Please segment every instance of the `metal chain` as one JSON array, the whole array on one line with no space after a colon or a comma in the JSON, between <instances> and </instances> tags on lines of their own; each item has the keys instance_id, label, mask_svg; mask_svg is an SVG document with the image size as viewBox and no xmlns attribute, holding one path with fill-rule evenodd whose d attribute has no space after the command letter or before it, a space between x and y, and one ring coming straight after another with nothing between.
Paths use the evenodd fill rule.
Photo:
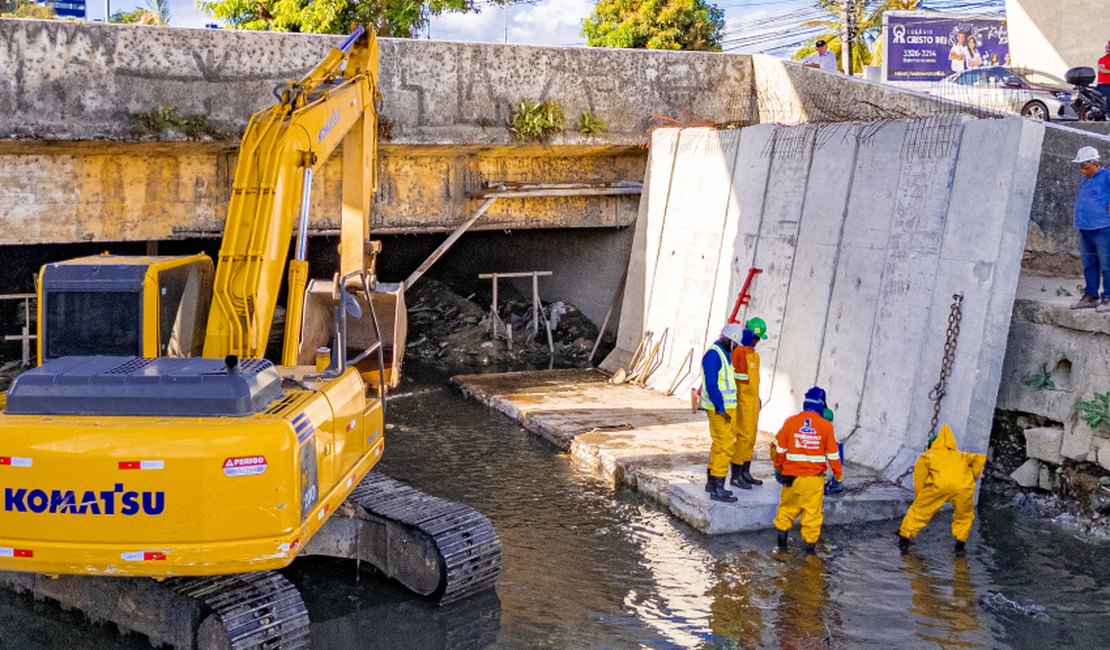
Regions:
<instances>
[{"instance_id":1,"label":"metal chain","mask_svg":"<svg viewBox=\"0 0 1110 650\"><path fill-rule=\"evenodd\" d=\"M948 326L939 380L929 393L929 399L933 401L933 412L929 434L930 438L936 432L942 400L946 393L946 387L947 381L950 376L959 334L962 315L962 302L964 297L963 292L953 294L953 302L948 320Z\"/></svg>"}]
</instances>

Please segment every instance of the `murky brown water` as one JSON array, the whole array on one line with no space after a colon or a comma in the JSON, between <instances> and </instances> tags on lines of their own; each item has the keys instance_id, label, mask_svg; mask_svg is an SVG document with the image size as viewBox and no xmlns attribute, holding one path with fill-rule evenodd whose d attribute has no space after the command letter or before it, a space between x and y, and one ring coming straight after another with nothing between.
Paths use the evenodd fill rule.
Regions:
<instances>
[{"instance_id":1,"label":"murky brown water","mask_svg":"<svg viewBox=\"0 0 1110 650\"><path fill-rule=\"evenodd\" d=\"M903 557L896 551L893 523L827 530L821 558L775 557L772 533L706 538L634 494L617 492L574 471L568 459L504 418L435 383L406 383L390 404L387 419L393 424L381 470L431 493L469 503L491 516L504 544L504 572L497 591L448 608L438 608L377 577L357 578L352 564L327 560L299 561L289 574L303 591L313 622L313 648L693 648L1104 648L1110 646L1110 546L1082 542L1058 530L1008 511L982 508L965 557L953 557L944 514L923 535L913 554ZM118 637L112 628L87 627L79 614L0 592L0 648L149 648L144 639Z\"/></svg>"}]
</instances>

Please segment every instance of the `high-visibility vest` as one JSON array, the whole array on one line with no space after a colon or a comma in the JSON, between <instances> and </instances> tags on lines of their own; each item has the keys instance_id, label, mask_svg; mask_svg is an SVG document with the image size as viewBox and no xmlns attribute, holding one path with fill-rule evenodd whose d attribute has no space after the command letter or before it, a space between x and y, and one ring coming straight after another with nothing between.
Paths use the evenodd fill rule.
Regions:
<instances>
[{"instance_id":1,"label":"high-visibility vest","mask_svg":"<svg viewBox=\"0 0 1110 650\"><path fill-rule=\"evenodd\" d=\"M721 368L716 379L718 388L723 398L724 406L726 410L736 409L737 402L736 376L731 362L719 345L715 343L709 348L716 352L720 359ZM701 395L701 407L707 411L715 411L715 406L709 398L709 393L707 385L708 378L703 373Z\"/></svg>"}]
</instances>

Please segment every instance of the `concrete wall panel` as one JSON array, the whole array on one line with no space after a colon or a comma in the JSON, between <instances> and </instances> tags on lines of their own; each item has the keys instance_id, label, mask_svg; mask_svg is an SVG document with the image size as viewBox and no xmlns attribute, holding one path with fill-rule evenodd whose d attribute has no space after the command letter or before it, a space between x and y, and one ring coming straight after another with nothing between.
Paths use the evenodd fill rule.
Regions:
<instances>
[{"instance_id":1,"label":"concrete wall panel","mask_svg":"<svg viewBox=\"0 0 1110 650\"><path fill-rule=\"evenodd\" d=\"M908 432L918 426L911 418L921 378L919 373L927 338L920 334L928 322L954 167L959 149L960 131L945 116L910 123L901 149L888 152L888 156L901 156L902 164L886 253L871 342L869 363L862 390L869 397L861 405L857 431L850 437L853 456L866 465L882 470L896 455L903 441L891 431Z\"/></svg>"},{"instance_id":2,"label":"concrete wall panel","mask_svg":"<svg viewBox=\"0 0 1110 650\"><path fill-rule=\"evenodd\" d=\"M861 127L851 186L847 203L836 270L833 280L827 319L819 338L822 342L816 383L821 386L862 386L866 377L872 339L871 334L876 313L890 231L901 171L902 156L890 156L891 152L901 150L908 126L906 122L891 122L877 128L873 125ZM836 430L846 438L858 424L861 391L832 391L829 395L830 407L834 410Z\"/></svg>"},{"instance_id":3,"label":"concrete wall panel","mask_svg":"<svg viewBox=\"0 0 1110 650\"><path fill-rule=\"evenodd\" d=\"M814 324L827 321L850 188L855 170L859 126L848 123L818 126L814 133L814 149L804 196L804 203L781 330L769 342L778 342L773 366L776 370L765 405L767 428L771 428L800 407L805 391L816 382L821 354L822 338L815 335Z\"/></svg>"},{"instance_id":4,"label":"concrete wall panel","mask_svg":"<svg viewBox=\"0 0 1110 650\"><path fill-rule=\"evenodd\" d=\"M928 396L939 372L952 293L961 290L967 300L955 364L970 369L954 379L942 411L968 450L985 451L1005 346L1043 126L1017 118L974 120L955 115L903 122L826 127L752 128L741 131L738 159L731 176L713 170L721 158L703 139L704 131L682 132L670 179L651 178L671 185L665 209L650 205L646 213L665 219L658 256L644 255L644 271L634 264L629 277L645 274L644 300L652 304L644 328L656 331L665 322L685 341L702 327L706 333L698 352L716 337L715 319L732 305L709 305L697 292L712 292L719 275L735 288L749 260L762 268L747 315L767 319L771 339L761 344L763 397L762 430L777 430L783 418L799 409L801 393L815 381L827 389L849 461L881 471L888 479L904 479L929 432L932 403ZM733 208L740 211L734 249L713 258L711 244ZM730 177L735 201L708 201ZM672 368L648 382L656 389L670 384ZM744 179L742 172L752 166L768 173Z\"/></svg>"}]
</instances>

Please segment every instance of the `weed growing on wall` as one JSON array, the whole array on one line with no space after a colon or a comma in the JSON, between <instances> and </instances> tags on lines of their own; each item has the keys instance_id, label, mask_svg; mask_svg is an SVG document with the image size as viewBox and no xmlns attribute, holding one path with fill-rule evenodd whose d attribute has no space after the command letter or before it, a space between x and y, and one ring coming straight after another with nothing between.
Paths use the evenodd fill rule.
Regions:
<instances>
[{"instance_id":1,"label":"weed growing on wall","mask_svg":"<svg viewBox=\"0 0 1110 650\"><path fill-rule=\"evenodd\" d=\"M1046 363L1042 363L1039 370L1028 374L1023 377L1023 383L1028 386L1037 390L1056 389L1055 384L1048 369Z\"/></svg>"},{"instance_id":2,"label":"weed growing on wall","mask_svg":"<svg viewBox=\"0 0 1110 650\"><path fill-rule=\"evenodd\" d=\"M592 136L598 136L604 133L608 130L608 124L606 120L601 117L596 115L592 115L589 109L584 109L581 114L578 121L578 129L581 133Z\"/></svg>"},{"instance_id":3,"label":"weed growing on wall","mask_svg":"<svg viewBox=\"0 0 1110 650\"><path fill-rule=\"evenodd\" d=\"M559 133L564 130L565 118L564 112L561 104L550 99L539 102L532 100L522 99L509 119L509 129L519 141L540 141L552 133Z\"/></svg>"},{"instance_id":4,"label":"weed growing on wall","mask_svg":"<svg viewBox=\"0 0 1110 650\"><path fill-rule=\"evenodd\" d=\"M201 114L187 115L179 115L171 102L165 102L161 107L157 107L145 112L130 115L133 134L140 136L149 136L160 135L168 131L177 131L192 139L200 139L204 137L209 137L215 139L228 139L229 135L210 125L207 120L207 116Z\"/></svg>"},{"instance_id":5,"label":"weed growing on wall","mask_svg":"<svg viewBox=\"0 0 1110 650\"><path fill-rule=\"evenodd\" d=\"M1075 407L1087 424L1093 429L1101 427L1110 428L1110 392L1105 393L1094 393L1093 398L1088 401L1081 401L1076 403Z\"/></svg>"}]
</instances>

